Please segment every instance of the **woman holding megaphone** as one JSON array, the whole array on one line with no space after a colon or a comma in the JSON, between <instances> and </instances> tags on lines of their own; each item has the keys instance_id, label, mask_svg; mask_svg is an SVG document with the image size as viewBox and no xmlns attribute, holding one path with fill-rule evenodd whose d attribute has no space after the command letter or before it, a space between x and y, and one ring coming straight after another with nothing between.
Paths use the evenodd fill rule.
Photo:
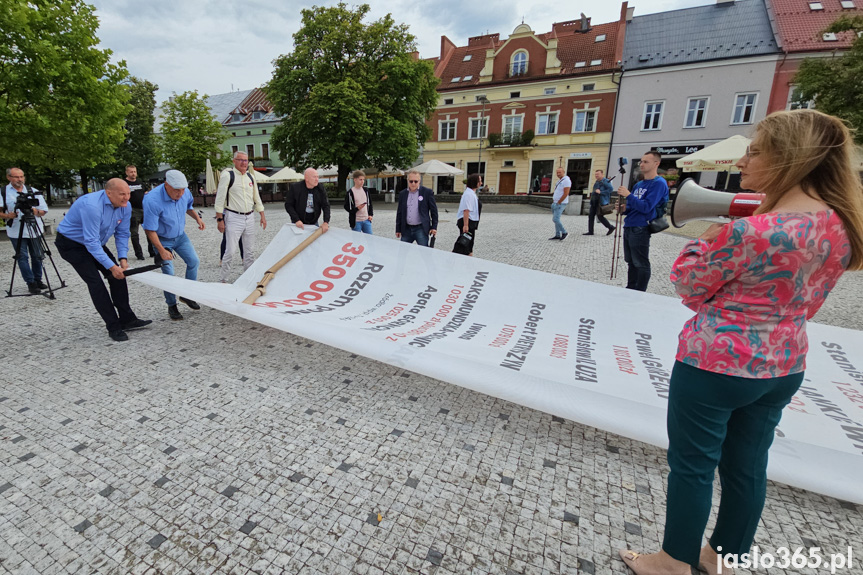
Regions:
<instances>
[{"instance_id":1,"label":"woman holding megaphone","mask_svg":"<svg viewBox=\"0 0 863 575\"><path fill-rule=\"evenodd\" d=\"M754 215L710 227L700 238L686 244L673 266L671 279L684 304L696 312L682 330L670 385L667 422L669 472L665 530L661 552L647 555L621 549L621 558L637 575L689 574L691 565L713 574L730 572L721 559L725 556L749 553L765 501L768 452L783 410L803 382L807 348L806 321L815 315L845 269L863 270L863 188L853 165L854 147L850 132L840 120L810 109L774 113L757 124L751 145L739 163L742 187L766 194ZM707 545L700 546L711 508L714 473L718 466L722 489L716 525Z\"/></svg>"}]
</instances>

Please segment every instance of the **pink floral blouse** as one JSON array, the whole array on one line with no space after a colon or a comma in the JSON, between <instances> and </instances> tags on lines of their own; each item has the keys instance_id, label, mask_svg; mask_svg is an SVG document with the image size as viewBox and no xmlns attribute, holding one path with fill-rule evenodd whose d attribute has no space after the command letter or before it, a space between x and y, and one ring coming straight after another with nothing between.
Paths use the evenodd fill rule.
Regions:
<instances>
[{"instance_id":1,"label":"pink floral blouse","mask_svg":"<svg viewBox=\"0 0 863 575\"><path fill-rule=\"evenodd\" d=\"M698 313L685 324L680 336L676 360L712 372L748 378L774 378L804 371L807 348L806 321L816 314L850 261L851 249L842 221L831 209L812 213L770 213L738 219L726 226L713 243L693 240L684 247L673 266L671 280L686 306Z\"/></svg>"}]
</instances>

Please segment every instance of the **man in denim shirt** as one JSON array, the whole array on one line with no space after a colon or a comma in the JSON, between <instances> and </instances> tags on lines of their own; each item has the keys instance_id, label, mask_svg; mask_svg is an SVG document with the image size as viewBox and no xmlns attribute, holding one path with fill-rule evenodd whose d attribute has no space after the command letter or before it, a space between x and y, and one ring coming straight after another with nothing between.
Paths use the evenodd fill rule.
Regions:
<instances>
[{"instance_id":1,"label":"man in denim shirt","mask_svg":"<svg viewBox=\"0 0 863 575\"><path fill-rule=\"evenodd\" d=\"M658 152L650 151L642 156L639 165L643 180L639 181L631 192L623 186L618 187L618 195L626 200L623 243L625 260L628 265L628 275L627 288L645 292L652 272L649 257L650 237L649 222L656 217L657 207L663 202L667 202L669 192L666 180L658 175L661 156Z\"/></svg>"},{"instance_id":2,"label":"man in denim shirt","mask_svg":"<svg viewBox=\"0 0 863 575\"><path fill-rule=\"evenodd\" d=\"M593 235L595 218L597 218L607 229L606 235L613 233L616 227L610 224L601 211L601 207L610 204L610 196L613 190L610 180L604 177L604 171L600 169L595 171L595 182L593 186L590 202L588 232L582 235Z\"/></svg>"}]
</instances>

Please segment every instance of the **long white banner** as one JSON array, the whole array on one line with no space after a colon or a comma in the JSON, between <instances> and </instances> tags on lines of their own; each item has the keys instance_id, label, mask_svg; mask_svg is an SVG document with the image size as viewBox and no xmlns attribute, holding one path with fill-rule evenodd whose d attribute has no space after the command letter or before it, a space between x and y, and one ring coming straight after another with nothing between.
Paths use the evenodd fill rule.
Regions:
<instances>
[{"instance_id":1,"label":"long white banner","mask_svg":"<svg viewBox=\"0 0 863 575\"><path fill-rule=\"evenodd\" d=\"M253 290L265 271L312 232L285 226L249 270L233 284L204 284L149 271L133 279L198 301L203 304L269 326L438 379L654 445L668 447L665 422L669 379L680 329L692 313L675 299L618 288L419 247L385 238L333 229L316 240L280 271L254 306L241 303ZM771 453L769 475L773 480L863 504L863 332L810 323L807 380L784 414Z\"/></svg>"}]
</instances>

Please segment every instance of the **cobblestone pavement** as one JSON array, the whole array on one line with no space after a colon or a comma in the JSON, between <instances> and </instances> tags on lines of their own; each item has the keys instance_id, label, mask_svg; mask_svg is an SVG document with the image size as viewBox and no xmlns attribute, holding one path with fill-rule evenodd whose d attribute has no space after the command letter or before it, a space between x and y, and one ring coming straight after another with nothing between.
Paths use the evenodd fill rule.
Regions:
<instances>
[{"instance_id":1,"label":"cobblestone pavement","mask_svg":"<svg viewBox=\"0 0 863 575\"><path fill-rule=\"evenodd\" d=\"M22 574L89 573L378 573L627 574L616 549L657 550L662 535L667 467L663 450L418 375L208 309L195 312L181 306L185 321L170 322L161 293L130 280L133 307L140 317L156 320L150 328L130 333L130 342L112 343L91 304L82 281L55 255L66 284L53 302L43 297L3 298L4 353L0 390L0 572ZM548 210L526 207L488 206L474 247L478 257L614 285L624 285L625 266L617 280L608 280L613 237L584 237L586 217L564 217L570 236L563 242L547 242L553 228ZM855 551L855 573L863 556L863 515L853 504L773 483L756 541L762 550L817 546L825 553ZM816 320L863 330L861 274L846 274ZM651 292L673 295L666 277L685 236L667 233L653 239ZM201 281L218 281L218 238L211 208L205 211L207 230L186 227L201 256ZM455 239L456 205L442 205L438 249L450 249ZM267 205L269 229L258 236L261 248L288 219L278 204ZM376 234L393 236L393 206L380 204L374 224ZM8 287L12 245L0 241L0 280ZM333 225L346 228L347 214L337 208ZM770 569L770 573L817 573L813 570Z\"/></svg>"}]
</instances>

